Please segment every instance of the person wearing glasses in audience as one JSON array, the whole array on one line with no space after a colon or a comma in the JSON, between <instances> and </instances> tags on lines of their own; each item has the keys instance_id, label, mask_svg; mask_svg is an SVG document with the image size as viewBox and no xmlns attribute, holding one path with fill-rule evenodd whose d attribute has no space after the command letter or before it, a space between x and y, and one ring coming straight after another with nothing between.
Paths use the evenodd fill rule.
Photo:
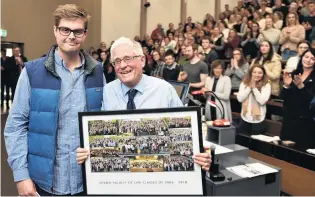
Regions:
<instances>
[{"instance_id":1,"label":"person wearing glasses in audience","mask_svg":"<svg viewBox=\"0 0 315 197\"><path fill-rule=\"evenodd\" d=\"M9 165L12 169L19 196L83 195L83 182L81 165L77 165L76 156L76 150L80 145L80 140L78 118L78 112L87 111L100 111L102 104L103 88L105 81L102 70L102 64L94 60L86 53L80 49L87 36L89 15L82 7L73 4L59 5L53 14L54 20L54 26L53 30L57 44L51 47L46 56L26 63L18 82L15 96L5 128L4 133Z\"/></svg>"},{"instance_id":2,"label":"person wearing glasses in audience","mask_svg":"<svg viewBox=\"0 0 315 197\"><path fill-rule=\"evenodd\" d=\"M142 70L145 63L143 51L139 43L125 37L121 37L115 41L111 48L111 61L115 68L115 71L118 79L106 85L103 94L103 110L122 110L149 109L158 108L181 107L183 105L176 92L173 86L167 82L158 78L148 76L143 74ZM193 156L194 161L201 166L203 170L209 170L211 159L210 154L205 152L206 153L198 153ZM78 164L82 164L89 156L89 152L87 149L79 148L77 150L77 158ZM208 147L204 148L208 150Z\"/></svg>"},{"instance_id":3,"label":"person wearing glasses in audience","mask_svg":"<svg viewBox=\"0 0 315 197\"><path fill-rule=\"evenodd\" d=\"M297 67L301 56L306 50L310 49L310 45L308 41L304 40L300 42L297 46L297 56L290 57L287 62L286 65L285 70L286 68L286 72L290 72L294 71Z\"/></svg>"}]
</instances>

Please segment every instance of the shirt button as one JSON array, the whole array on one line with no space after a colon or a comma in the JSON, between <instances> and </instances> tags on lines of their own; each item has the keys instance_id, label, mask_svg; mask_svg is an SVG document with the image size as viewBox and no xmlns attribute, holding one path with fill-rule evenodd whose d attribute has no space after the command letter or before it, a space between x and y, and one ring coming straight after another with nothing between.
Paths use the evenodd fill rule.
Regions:
<instances>
[{"instance_id":1,"label":"shirt button","mask_svg":"<svg viewBox=\"0 0 315 197\"><path fill-rule=\"evenodd\" d=\"M75 107L74 103L72 106Z\"/></svg>"},{"instance_id":2,"label":"shirt button","mask_svg":"<svg viewBox=\"0 0 315 197\"><path fill-rule=\"evenodd\" d=\"M75 120L72 120L72 122L75 122Z\"/></svg>"},{"instance_id":3,"label":"shirt button","mask_svg":"<svg viewBox=\"0 0 315 197\"><path fill-rule=\"evenodd\" d=\"M72 136L72 140L73 139L76 137Z\"/></svg>"}]
</instances>

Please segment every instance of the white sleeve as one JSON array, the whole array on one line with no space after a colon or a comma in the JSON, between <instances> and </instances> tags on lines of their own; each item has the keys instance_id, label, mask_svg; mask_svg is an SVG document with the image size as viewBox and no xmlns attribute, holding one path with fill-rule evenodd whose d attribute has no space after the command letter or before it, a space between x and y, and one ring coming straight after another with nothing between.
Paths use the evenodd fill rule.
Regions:
<instances>
[{"instance_id":1,"label":"white sleeve","mask_svg":"<svg viewBox=\"0 0 315 197\"><path fill-rule=\"evenodd\" d=\"M247 86L246 87L244 83L241 83L240 86L239 91L237 95L237 100L241 103L247 98L248 98L249 95L251 91L251 88Z\"/></svg>"},{"instance_id":2,"label":"white sleeve","mask_svg":"<svg viewBox=\"0 0 315 197\"><path fill-rule=\"evenodd\" d=\"M255 98L260 105L265 105L269 99L271 94L271 86L268 82L264 87L263 85L261 92L256 88L253 89L253 91Z\"/></svg>"}]
</instances>

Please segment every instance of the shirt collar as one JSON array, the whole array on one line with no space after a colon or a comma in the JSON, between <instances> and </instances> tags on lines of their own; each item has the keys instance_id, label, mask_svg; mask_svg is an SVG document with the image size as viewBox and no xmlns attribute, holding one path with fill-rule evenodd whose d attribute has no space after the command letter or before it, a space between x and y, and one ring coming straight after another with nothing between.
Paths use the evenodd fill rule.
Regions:
<instances>
[{"instance_id":1,"label":"shirt collar","mask_svg":"<svg viewBox=\"0 0 315 197\"><path fill-rule=\"evenodd\" d=\"M121 82L121 86L122 90L124 96L126 96L129 90L131 89L135 89L142 94L143 94L146 80L147 80L147 76L144 74L142 74L142 77L138 84L133 88L130 88L125 85Z\"/></svg>"},{"instance_id":2,"label":"shirt collar","mask_svg":"<svg viewBox=\"0 0 315 197\"><path fill-rule=\"evenodd\" d=\"M167 65L167 68L170 70L172 70L176 68L177 63L175 61L171 66Z\"/></svg>"},{"instance_id":3,"label":"shirt collar","mask_svg":"<svg viewBox=\"0 0 315 197\"><path fill-rule=\"evenodd\" d=\"M54 55L55 57L55 63L59 66L61 66L67 69L69 69L66 66L65 62L63 60L58 53L58 48L56 48L55 51ZM81 62L79 66L75 68L82 68L83 70L84 66L82 65L85 65L85 60L84 56L80 50L79 54L81 59Z\"/></svg>"}]
</instances>

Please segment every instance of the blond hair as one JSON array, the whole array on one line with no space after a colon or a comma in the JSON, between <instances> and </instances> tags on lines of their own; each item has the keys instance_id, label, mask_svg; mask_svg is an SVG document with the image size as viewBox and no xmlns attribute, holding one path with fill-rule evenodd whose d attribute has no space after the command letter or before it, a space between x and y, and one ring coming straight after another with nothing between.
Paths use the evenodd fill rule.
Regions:
<instances>
[{"instance_id":1,"label":"blond hair","mask_svg":"<svg viewBox=\"0 0 315 197\"><path fill-rule=\"evenodd\" d=\"M58 27L60 23L61 19L72 20L78 19L82 19L85 20L85 29L89 28L88 27L88 20L89 20L91 16L81 7L78 6L74 4L66 4L64 5L59 5L55 11L54 10L53 16L56 28L57 27Z\"/></svg>"},{"instance_id":2,"label":"blond hair","mask_svg":"<svg viewBox=\"0 0 315 197\"><path fill-rule=\"evenodd\" d=\"M289 12L286 17L286 26L289 27L289 18L288 20L289 16L290 15L294 15L295 17L295 25L299 25L300 24L299 21L299 17L297 13L295 12Z\"/></svg>"}]
</instances>

